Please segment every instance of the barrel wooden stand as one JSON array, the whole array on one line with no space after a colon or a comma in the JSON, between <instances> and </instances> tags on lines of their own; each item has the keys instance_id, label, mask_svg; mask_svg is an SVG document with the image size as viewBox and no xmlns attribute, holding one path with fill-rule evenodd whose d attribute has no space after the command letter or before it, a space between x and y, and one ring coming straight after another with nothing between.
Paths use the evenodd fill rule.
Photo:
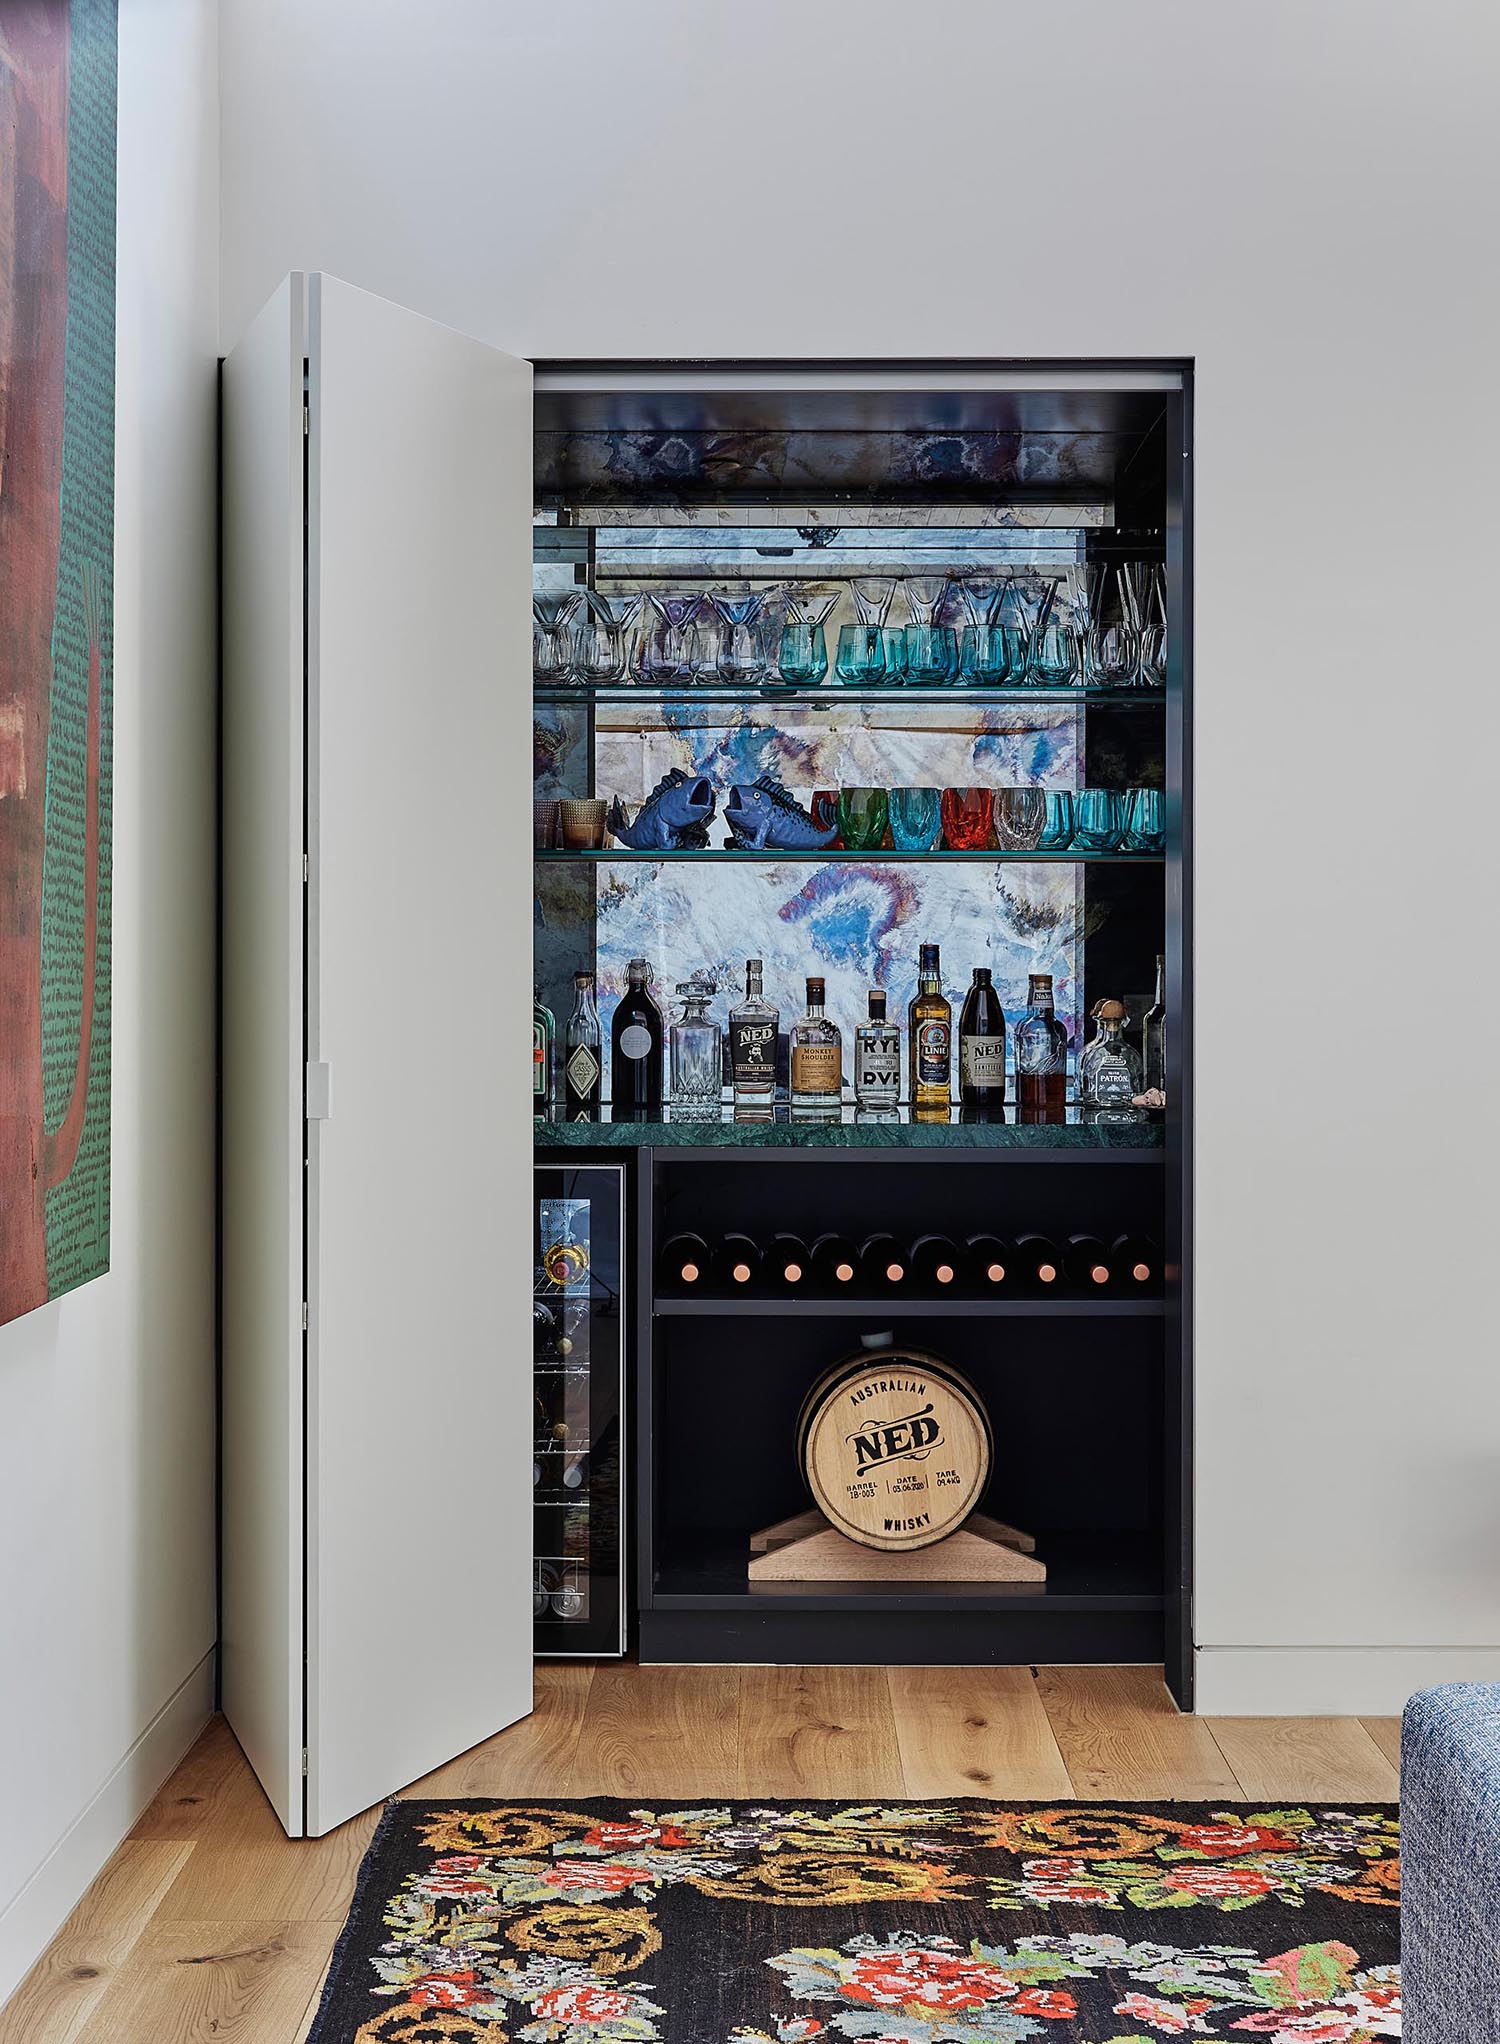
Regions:
<instances>
[{"instance_id":1,"label":"barrel wooden stand","mask_svg":"<svg viewBox=\"0 0 1500 2044\"><path fill-rule=\"evenodd\" d=\"M964 1525L930 1546L902 1551L880 1550L851 1540L830 1525L823 1513L815 1508L761 1530L750 1537L749 1583L828 1582L935 1583L968 1582L1045 1582L1046 1566L1035 1557L1032 1537L981 1514L971 1514Z\"/></svg>"}]
</instances>

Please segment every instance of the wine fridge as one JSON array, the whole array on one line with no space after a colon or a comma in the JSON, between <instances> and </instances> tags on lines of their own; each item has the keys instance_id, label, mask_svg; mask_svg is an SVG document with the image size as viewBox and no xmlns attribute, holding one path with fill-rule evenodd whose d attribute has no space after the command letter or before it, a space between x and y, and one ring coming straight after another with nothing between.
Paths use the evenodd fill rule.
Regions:
<instances>
[{"instance_id":1,"label":"wine fridge","mask_svg":"<svg viewBox=\"0 0 1500 2044\"><path fill-rule=\"evenodd\" d=\"M583 1166L535 1171L533 1323L534 1328L533 1575L534 1646L539 1655L605 1656L624 1652L626 1619L623 1592L625 1413L625 1174L623 1166Z\"/></svg>"}]
</instances>

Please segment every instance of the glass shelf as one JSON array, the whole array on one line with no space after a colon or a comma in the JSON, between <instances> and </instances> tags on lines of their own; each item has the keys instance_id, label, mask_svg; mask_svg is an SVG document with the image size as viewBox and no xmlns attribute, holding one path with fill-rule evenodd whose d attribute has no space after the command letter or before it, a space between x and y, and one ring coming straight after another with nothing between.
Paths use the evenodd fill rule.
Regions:
<instances>
[{"instance_id":1,"label":"glass shelf","mask_svg":"<svg viewBox=\"0 0 1500 2044\"><path fill-rule=\"evenodd\" d=\"M611 1148L912 1149L1003 1149L1024 1152L1161 1151L1165 1140L1162 1114L1141 1110L1136 1120L1086 1118L1085 1110L1074 1105L1064 1109L1061 1122L1017 1124L1013 1107L1006 1121L960 1122L955 1108L947 1121L912 1121L909 1109L900 1109L895 1119L856 1119L858 1110L845 1104L837 1122L791 1121L786 1105L777 1105L775 1120L735 1120L733 1108L725 1104L716 1118L678 1116L668 1108L664 1119L613 1121L608 1113L598 1122L577 1122L535 1116L534 1142L537 1149L607 1147Z\"/></svg>"},{"instance_id":2,"label":"glass shelf","mask_svg":"<svg viewBox=\"0 0 1500 2044\"><path fill-rule=\"evenodd\" d=\"M576 862L646 864L720 861L781 863L837 863L872 866L906 862L949 864L955 862L1160 865L1163 853L1008 850L916 851L894 850L863 851L812 849L741 850L723 846L698 850L686 849L639 851L626 848L599 850L535 849L532 855L537 862Z\"/></svg>"},{"instance_id":3,"label":"glass shelf","mask_svg":"<svg viewBox=\"0 0 1500 2044\"><path fill-rule=\"evenodd\" d=\"M858 686L834 682L804 689L772 684L757 688L735 688L719 685L665 689L620 684L594 687L536 687L532 697L537 704L586 706L608 703L682 707L698 705L783 706L801 709L835 709L841 704L950 706L957 701L997 704L1080 707L1094 702L1127 709L1163 709L1166 692L1160 689L1079 687L1049 688L1021 686L995 687L957 683L945 686L895 685Z\"/></svg>"}]
</instances>

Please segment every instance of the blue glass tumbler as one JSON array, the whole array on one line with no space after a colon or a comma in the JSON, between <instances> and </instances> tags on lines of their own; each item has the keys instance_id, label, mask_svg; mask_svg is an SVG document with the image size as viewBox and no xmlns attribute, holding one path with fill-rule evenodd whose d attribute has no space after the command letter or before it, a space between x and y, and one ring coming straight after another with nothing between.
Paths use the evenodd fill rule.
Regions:
<instances>
[{"instance_id":1,"label":"blue glass tumbler","mask_svg":"<svg viewBox=\"0 0 1500 2044\"><path fill-rule=\"evenodd\" d=\"M1082 852L1111 852L1120 848L1124 831L1124 807L1120 791L1094 788L1081 790L1074 797L1075 826L1074 845Z\"/></svg>"},{"instance_id":2,"label":"blue glass tumbler","mask_svg":"<svg viewBox=\"0 0 1500 2044\"><path fill-rule=\"evenodd\" d=\"M895 850L921 852L932 850L938 843L941 833L940 792L936 787L910 786L891 789L889 797L889 826Z\"/></svg>"}]
</instances>

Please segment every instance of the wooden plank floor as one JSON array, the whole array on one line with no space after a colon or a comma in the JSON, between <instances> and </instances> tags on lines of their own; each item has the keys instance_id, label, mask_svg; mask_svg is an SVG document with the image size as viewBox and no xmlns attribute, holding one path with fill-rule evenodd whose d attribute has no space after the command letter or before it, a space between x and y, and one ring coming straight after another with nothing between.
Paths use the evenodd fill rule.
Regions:
<instances>
[{"instance_id":1,"label":"wooden plank floor","mask_svg":"<svg viewBox=\"0 0 1500 2044\"><path fill-rule=\"evenodd\" d=\"M1006 1799L1395 1800L1397 1789L1395 1719L1187 1719L1177 1712L1157 1672L1141 1668L988 1669L657 1667L539 1664L534 1715L411 1786L410 1796L981 1797ZM216 1718L172 1776L0 2016L1 2044L296 2044L305 2036L376 1812L366 1813L321 1841L286 1841L226 1725Z\"/></svg>"}]
</instances>

